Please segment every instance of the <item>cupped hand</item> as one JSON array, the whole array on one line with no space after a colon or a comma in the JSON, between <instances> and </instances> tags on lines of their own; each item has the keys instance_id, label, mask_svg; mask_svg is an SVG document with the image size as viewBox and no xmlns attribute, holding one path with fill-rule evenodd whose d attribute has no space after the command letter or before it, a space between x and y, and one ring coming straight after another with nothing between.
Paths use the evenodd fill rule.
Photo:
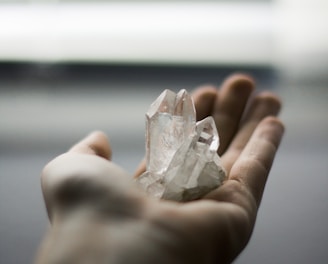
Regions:
<instances>
[{"instance_id":1,"label":"cupped hand","mask_svg":"<svg viewBox=\"0 0 328 264\"><path fill-rule=\"evenodd\" d=\"M276 96L268 92L253 95L254 83L250 77L240 74L229 77L222 85L220 89L210 86L198 88L193 94L198 120L210 115L214 117L220 136L220 147L218 151L222 158L223 164L228 173L228 178L223 185L199 200L186 203L178 203L160 200L148 197L134 185L129 175L110 161L111 149L106 136L100 132L93 133L73 147L70 151L56 158L44 168L42 176L42 188L51 225L38 253L37 263L229 263L240 253L247 243L252 233L265 184L276 152L283 134L284 129L280 120L276 118L280 108L280 101ZM143 162L136 173L136 177L146 169Z\"/></svg>"}]
</instances>

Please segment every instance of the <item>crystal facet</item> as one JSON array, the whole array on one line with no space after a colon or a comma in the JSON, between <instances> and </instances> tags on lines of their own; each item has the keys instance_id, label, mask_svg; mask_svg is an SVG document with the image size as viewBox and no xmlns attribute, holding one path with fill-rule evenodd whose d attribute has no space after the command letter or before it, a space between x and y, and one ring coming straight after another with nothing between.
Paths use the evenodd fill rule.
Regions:
<instances>
[{"instance_id":1,"label":"crystal facet","mask_svg":"<svg viewBox=\"0 0 328 264\"><path fill-rule=\"evenodd\" d=\"M196 123L196 117L195 108L191 97L186 90L182 90L177 94L169 90L165 90L152 104L146 115L146 172L136 179L137 183L150 195L160 198L178 201L186 201L198 199L217 187L222 183L226 176L225 170L221 165L217 150L219 146L219 139L215 123L212 117L208 117Z\"/></svg>"}]
</instances>

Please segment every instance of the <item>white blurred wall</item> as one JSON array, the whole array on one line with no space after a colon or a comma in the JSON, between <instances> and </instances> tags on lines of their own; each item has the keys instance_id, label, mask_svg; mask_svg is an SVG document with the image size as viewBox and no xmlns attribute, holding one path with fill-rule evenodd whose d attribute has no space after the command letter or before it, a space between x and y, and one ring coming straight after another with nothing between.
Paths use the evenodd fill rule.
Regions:
<instances>
[{"instance_id":1,"label":"white blurred wall","mask_svg":"<svg viewBox=\"0 0 328 264\"><path fill-rule=\"evenodd\" d=\"M190 1L120 2L93 2L52 3L43 4L39 2L27 5L18 4L0 5L0 25L7 25L0 28L0 60L21 60L50 62L73 61L90 61L116 63L198 64L213 65L267 65L272 63L272 3L253 1L244 2L212 1Z\"/></svg>"},{"instance_id":2,"label":"white blurred wall","mask_svg":"<svg viewBox=\"0 0 328 264\"><path fill-rule=\"evenodd\" d=\"M275 58L275 62L284 75L290 79L297 79L303 81L309 80L314 81L318 80L328 82L328 1L324 0L276 0L274 5L275 11L275 50L276 54Z\"/></svg>"}]
</instances>

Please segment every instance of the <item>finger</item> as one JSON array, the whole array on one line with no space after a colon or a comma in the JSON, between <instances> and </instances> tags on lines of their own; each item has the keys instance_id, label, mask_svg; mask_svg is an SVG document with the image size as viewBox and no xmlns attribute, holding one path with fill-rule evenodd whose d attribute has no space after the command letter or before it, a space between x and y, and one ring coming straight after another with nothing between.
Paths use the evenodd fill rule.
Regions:
<instances>
[{"instance_id":1,"label":"finger","mask_svg":"<svg viewBox=\"0 0 328 264\"><path fill-rule=\"evenodd\" d=\"M241 74L235 74L227 79L223 84L218 96L214 105L214 109L212 114L219 132L220 138L220 146L218 151L219 155L225 152L236 132L238 128L240 120L243 114L246 105L248 101L249 97L254 89L254 81L249 77L245 75Z\"/></svg>"},{"instance_id":2,"label":"finger","mask_svg":"<svg viewBox=\"0 0 328 264\"><path fill-rule=\"evenodd\" d=\"M234 163L246 145L248 141L255 129L262 119L268 116L275 116L279 113L281 106L281 102L279 98L275 95L269 92L264 92L259 94L254 98L238 132L225 153L222 157L222 161L226 170L230 171L231 167Z\"/></svg>"},{"instance_id":3,"label":"finger","mask_svg":"<svg viewBox=\"0 0 328 264\"><path fill-rule=\"evenodd\" d=\"M264 187L273 161L284 131L284 127L281 121L274 117L268 117L260 122L246 146L241 154L231 169L229 179L220 187L208 194L203 198L233 203L242 207L248 212L250 216L255 217L257 209L261 200Z\"/></svg>"},{"instance_id":4,"label":"finger","mask_svg":"<svg viewBox=\"0 0 328 264\"><path fill-rule=\"evenodd\" d=\"M261 200L267 177L269 173L277 150L284 132L284 127L281 121L274 117L267 117L259 124L243 151L232 168L230 173L229 180L236 180L246 187L250 192L254 198L257 205L259 205Z\"/></svg>"},{"instance_id":5,"label":"finger","mask_svg":"<svg viewBox=\"0 0 328 264\"><path fill-rule=\"evenodd\" d=\"M134 174L134 178L137 178L138 177L146 171L146 161L144 158L138 166Z\"/></svg>"},{"instance_id":6,"label":"finger","mask_svg":"<svg viewBox=\"0 0 328 264\"><path fill-rule=\"evenodd\" d=\"M207 85L209 86L203 86L198 88L193 92L192 96L194 101L196 112L196 116L197 120L201 120L208 116L212 114L212 110L218 93L217 89L213 86Z\"/></svg>"},{"instance_id":7,"label":"finger","mask_svg":"<svg viewBox=\"0 0 328 264\"><path fill-rule=\"evenodd\" d=\"M68 151L70 152L74 152L86 154L96 155L110 160L111 158L112 153L110 145L107 137L104 133L99 131L95 131L90 134L75 145Z\"/></svg>"}]
</instances>

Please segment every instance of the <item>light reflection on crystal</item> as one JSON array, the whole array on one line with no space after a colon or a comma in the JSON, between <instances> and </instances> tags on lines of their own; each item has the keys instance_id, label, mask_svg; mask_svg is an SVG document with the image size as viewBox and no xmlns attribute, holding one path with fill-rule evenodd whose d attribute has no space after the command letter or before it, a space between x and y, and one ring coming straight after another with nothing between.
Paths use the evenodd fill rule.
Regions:
<instances>
[{"instance_id":1,"label":"light reflection on crystal","mask_svg":"<svg viewBox=\"0 0 328 264\"><path fill-rule=\"evenodd\" d=\"M137 179L137 183L149 194L155 197L172 200L183 201L198 199L221 184L225 178L225 172L220 163L220 159L217 154L217 150L219 146L219 139L215 123L212 117L208 117L203 120L196 123L196 115L194 105L191 97L186 90L181 90L177 95L169 90L165 90L154 102L150 107L146 115L146 172Z\"/></svg>"}]
</instances>

